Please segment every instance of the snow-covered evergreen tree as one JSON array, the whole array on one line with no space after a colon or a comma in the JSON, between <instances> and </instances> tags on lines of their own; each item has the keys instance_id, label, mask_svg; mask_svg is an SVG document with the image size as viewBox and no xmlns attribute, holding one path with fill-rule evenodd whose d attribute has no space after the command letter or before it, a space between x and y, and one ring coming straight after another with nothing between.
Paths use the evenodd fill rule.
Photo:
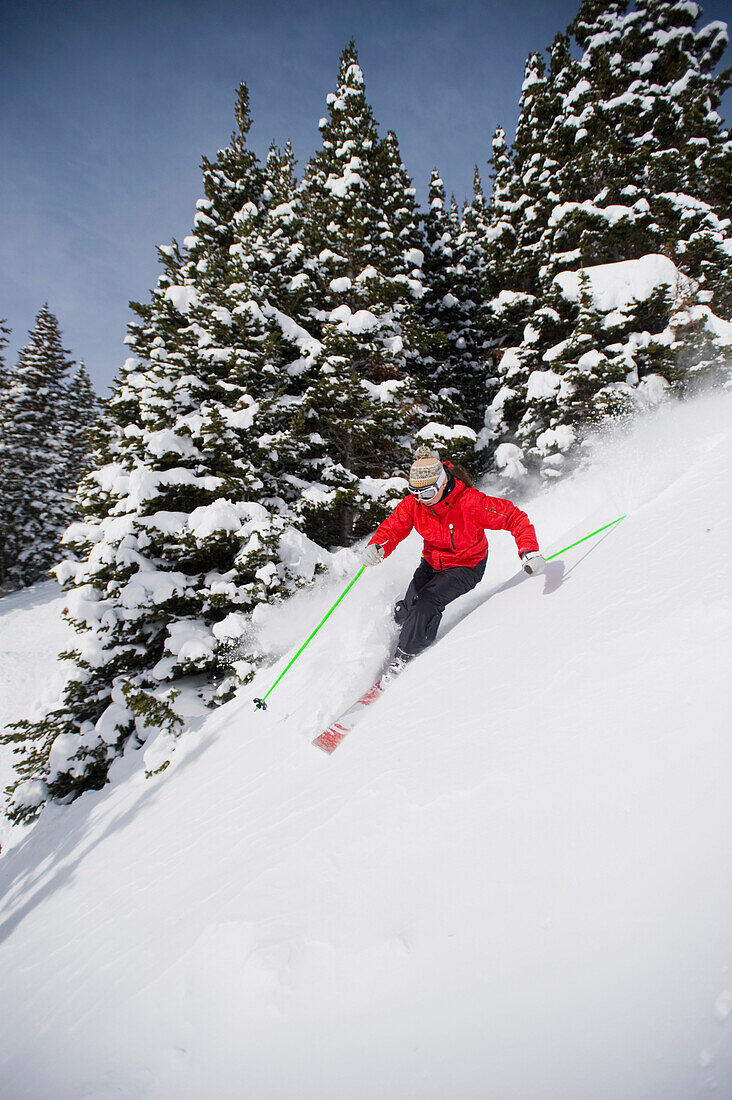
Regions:
<instances>
[{"instance_id":1,"label":"snow-covered evergreen tree","mask_svg":"<svg viewBox=\"0 0 732 1100\"><path fill-rule=\"evenodd\" d=\"M68 493L74 495L80 483L92 467L93 437L99 414L99 402L83 361L65 387L59 413L59 423L64 467L62 481Z\"/></svg>"},{"instance_id":2,"label":"snow-covered evergreen tree","mask_svg":"<svg viewBox=\"0 0 732 1100\"><path fill-rule=\"evenodd\" d=\"M557 106L552 67L548 67L541 56L535 53L528 58L525 70L512 158L518 196L514 214L517 244L514 259L516 285L510 289L531 294L536 293L539 271L542 263L541 238L548 217L558 198L554 182L557 165L547 138L556 117Z\"/></svg>"},{"instance_id":3,"label":"snow-covered evergreen tree","mask_svg":"<svg viewBox=\"0 0 732 1100\"><path fill-rule=\"evenodd\" d=\"M432 396L410 370L411 352L422 343L416 306L423 293L422 266L424 257L413 193L393 133L381 140L365 91L355 47L351 42L342 54L336 90L328 98L329 116L321 120L322 147L307 166L301 193L307 219L305 241L316 292L313 315L322 349L304 376L305 388L293 412L293 430L301 449L301 499L298 507L308 533L321 543L342 545L367 532L384 513L394 487L393 479L409 466L411 441L418 430L452 412L445 397Z\"/></svg>"},{"instance_id":4,"label":"snow-covered evergreen tree","mask_svg":"<svg viewBox=\"0 0 732 1100\"><path fill-rule=\"evenodd\" d=\"M260 501L295 522L299 522L294 506L299 502L302 485L300 445L295 421L306 383L304 375L322 346L312 331L318 327L313 317L315 288L311 260L305 255L305 213L295 174L292 150L288 144L283 152L271 146L266 163L262 199L258 211L251 204L238 220L236 240L231 249L231 263L226 296L233 317L258 331L242 369L248 392L256 400L246 433L249 451L263 483Z\"/></svg>"},{"instance_id":5,"label":"snow-covered evergreen tree","mask_svg":"<svg viewBox=\"0 0 732 1100\"><path fill-rule=\"evenodd\" d=\"M68 615L81 636L73 655L77 668L58 706L36 724L21 723L13 736L22 757L18 770L23 780L14 795L13 816L24 819L47 797L63 798L103 784L111 761L129 744L139 744L153 725L176 729L181 722L173 705L179 681L186 678L210 700L216 688L221 697L232 682L218 682L229 670L231 645L248 630L248 617L259 602L275 599L313 574L314 558L300 567L303 539L281 515L259 501L264 489L252 427L259 408L257 386L266 371L270 325L263 309L255 262L236 251L242 240L257 242L263 217L265 174L245 142L249 124L247 90L242 86L237 99L238 128L229 146L203 165L205 199L199 202L193 233L182 243L161 249L163 271L148 304L133 306L141 319L130 327L127 339L131 351L103 415L108 434L100 450L101 464L87 475L78 494L83 519L69 528L64 539L74 556L58 568L59 579L69 588ZM241 653L240 676L251 666Z\"/></svg>"},{"instance_id":6,"label":"snow-covered evergreen tree","mask_svg":"<svg viewBox=\"0 0 732 1100\"><path fill-rule=\"evenodd\" d=\"M486 238L488 246L486 260L486 300L490 303L507 285L516 283L518 273L515 269L518 234L517 218L518 202L518 180L513 166L512 157L503 127L497 126L492 141L492 153L490 161L492 187L487 217Z\"/></svg>"},{"instance_id":7,"label":"snow-covered evergreen tree","mask_svg":"<svg viewBox=\"0 0 732 1100\"><path fill-rule=\"evenodd\" d=\"M541 125L523 127L522 148L514 147L509 192L515 197L519 177L532 200L530 228L517 231L517 252L525 274L508 285L491 308L513 293L533 293L535 304L512 328L514 342L500 362L498 383L487 414L483 441L496 452L496 463L515 474L533 466L551 477L563 466L587 422L631 407L704 376L726 376L728 356L716 334L711 308L726 317L732 309L729 260L732 234L721 178L732 171L729 136L715 111L729 75L713 75L727 40L719 23L695 31L701 10L696 5L640 0L631 12L625 2L585 0L570 30L582 54L573 58L566 35L556 37L547 70L530 58L528 87L541 86ZM628 278L634 294L612 296L608 289L614 278ZM526 119L537 114L534 95Z\"/></svg>"},{"instance_id":8,"label":"snow-covered evergreen tree","mask_svg":"<svg viewBox=\"0 0 732 1100\"><path fill-rule=\"evenodd\" d=\"M457 268L457 239L460 228L457 211L453 217L445 208L445 192L443 182L436 168L432 173L429 187L427 212L423 217L425 259L423 265L424 293L419 305L420 315L425 328L425 344L420 353L421 370L431 381L435 391L444 393L454 400L459 401L459 381L457 364L464 346L464 310L458 296L460 292Z\"/></svg>"},{"instance_id":9,"label":"snow-covered evergreen tree","mask_svg":"<svg viewBox=\"0 0 732 1100\"><path fill-rule=\"evenodd\" d=\"M485 296L485 280L488 260L485 201L477 168L474 180L474 201L466 205L461 220L453 199L450 209L446 211L444 185L437 171L433 171L430 184L428 212L423 218L425 235L425 262L423 268L425 294L419 306L428 335L428 347L421 357L421 369L432 388L450 399L460 419L476 430L481 427L485 404L485 345L479 308ZM476 456L465 457L477 469Z\"/></svg>"},{"instance_id":10,"label":"snow-covered evergreen tree","mask_svg":"<svg viewBox=\"0 0 732 1100\"><path fill-rule=\"evenodd\" d=\"M5 349L9 341L11 330L8 326L4 318L0 322L0 395L4 395L6 388L6 374L7 370L5 360Z\"/></svg>"},{"instance_id":11,"label":"snow-covered evergreen tree","mask_svg":"<svg viewBox=\"0 0 732 1100\"><path fill-rule=\"evenodd\" d=\"M11 331L5 320L0 320L0 478L2 469L2 456L4 448L5 422L7 399L8 373L5 361L5 349L8 343ZM9 563L8 550L8 533L5 525L6 519L2 502L2 485L0 481L0 586L3 585Z\"/></svg>"},{"instance_id":12,"label":"snow-covered evergreen tree","mask_svg":"<svg viewBox=\"0 0 732 1100\"><path fill-rule=\"evenodd\" d=\"M5 350L9 341L11 330L4 319L0 319L0 434L2 431L2 426L4 422L4 413L8 384L8 371L5 359Z\"/></svg>"},{"instance_id":13,"label":"snow-covered evergreen tree","mask_svg":"<svg viewBox=\"0 0 732 1100\"><path fill-rule=\"evenodd\" d=\"M697 6L652 0L628 12L626 3L583 4L572 28L583 55L569 67L575 73L570 90L560 92L561 108L549 136L558 142L556 182L562 201L552 212L542 250L550 258L543 270L545 288L555 273L577 260L589 265L628 259L658 251L671 257L689 275L707 280L719 293L728 263L719 249L719 218L728 217L729 205L714 182L731 166L729 138L715 109L728 82L728 75L712 75L726 44L726 35L717 23L695 33L700 11ZM697 205L693 209L678 196L691 197ZM730 302L721 298L716 303L726 311Z\"/></svg>"},{"instance_id":14,"label":"snow-covered evergreen tree","mask_svg":"<svg viewBox=\"0 0 732 1100\"><path fill-rule=\"evenodd\" d=\"M491 371L492 361L488 348L489 342L481 306L490 292L490 263L493 235L489 226L489 214L477 165L474 171L472 200L463 207L460 229L455 242L454 288L451 294L458 299L460 310L456 331L455 379L459 392L455 399L467 424L476 429L480 428L485 407L487 378Z\"/></svg>"},{"instance_id":15,"label":"snow-covered evergreen tree","mask_svg":"<svg viewBox=\"0 0 732 1100\"><path fill-rule=\"evenodd\" d=\"M3 424L0 442L0 527L3 533L3 583L12 587L28 585L44 576L55 559L60 539L73 514L66 452L69 434L65 413L67 394L67 375L73 364L68 351L63 348L58 321L46 304L39 310L34 326L14 368L3 372Z\"/></svg>"},{"instance_id":16,"label":"snow-covered evergreen tree","mask_svg":"<svg viewBox=\"0 0 732 1100\"><path fill-rule=\"evenodd\" d=\"M508 151L502 127L494 135L491 163L493 187L486 228L487 251L486 276L486 293L480 309L483 330L490 347L499 348L515 345L520 339L528 316L535 306L539 267L538 238L550 204L548 192L553 164L548 164L545 138L551 121L549 80L543 58L536 52L529 56L525 67L516 133L512 149ZM492 395L502 385L502 378L493 370Z\"/></svg>"}]
</instances>

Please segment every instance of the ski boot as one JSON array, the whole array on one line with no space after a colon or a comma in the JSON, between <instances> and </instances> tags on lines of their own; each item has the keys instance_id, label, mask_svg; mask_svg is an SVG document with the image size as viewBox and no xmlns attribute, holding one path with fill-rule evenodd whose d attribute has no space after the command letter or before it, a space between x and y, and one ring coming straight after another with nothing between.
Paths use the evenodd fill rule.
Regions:
<instances>
[{"instance_id":1,"label":"ski boot","mask_svg":"<svg viewBox=\"0 0 732 1100\"><path fill-rule=\"evenodd\" d=\"M407 653L401 649L397 648L392 658L382 676L380 682L381 688L385 687L400 675L408 663L412 660L415 655Z\"/></svg>"}]
</instances>

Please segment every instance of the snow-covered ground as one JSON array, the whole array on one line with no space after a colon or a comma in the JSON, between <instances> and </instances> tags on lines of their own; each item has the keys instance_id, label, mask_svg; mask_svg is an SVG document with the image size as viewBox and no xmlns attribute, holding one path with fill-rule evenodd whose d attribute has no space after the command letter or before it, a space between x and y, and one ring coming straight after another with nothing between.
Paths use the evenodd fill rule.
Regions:
<instances>
[{"instance_id":1,"label":"snow-covered ground","mask_svg":"<svg viewBox=\"0 0 732 1100\"><path fill-rule=\"evenodd\" d=\"M489 568L480 588L449 609L438 643L403 674L331 758L309 742L374 677L391 639L386 612L415 567L420 545L413 535L383 566L367 571L259 713L252 707L346 582L342 576L296 598L260 623L283 657L245 692L182 736L165 772L145 778L166 747L154 744L117 762L110 786L65 808L51 808L0 862L0 960L4 1021L0 1034L0 1094L14 1100L253 1098L531 1100L682 1100L732 1097L732 741L729 717L732 398L720 394L664 409L598 445L592 468L526 503L547 555L627 511L625 521L552 563L547 578L525 578L508 534L493 535ZM48 679L45 637L57 609L46 589L0 603L2 640L14 635L12 616L37 617L40 655L23 661L24 675ZM1 674L19 678L14 661Z\"/></svg>"},{"instance_id":2,"label":"snow-covered ground","mask_svg":"<svg viewBox=\"0 0 732 1100\"><path fill-rule=\"evenodd\" d=\"M73 629L61 617L65 596L56 582L46 582L0 599L0 730L9 723L24 718L39 718L45 707L54 703L62 688L70 667L66 662L57 662L57 654L74 646L75 637ZM0 792L17 777L13 767L14 755L9 746L0 745ZM0 816L0 844L4 849L11 840L11 825L4 816Z\"/></svg>"}]
</instances>

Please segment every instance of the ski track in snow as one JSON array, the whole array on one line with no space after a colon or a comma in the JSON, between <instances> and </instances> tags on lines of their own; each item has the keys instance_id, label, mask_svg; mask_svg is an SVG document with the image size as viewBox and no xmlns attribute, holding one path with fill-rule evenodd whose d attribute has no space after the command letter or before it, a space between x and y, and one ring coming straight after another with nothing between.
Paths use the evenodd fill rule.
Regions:
<instances>
[{"instance_id":1,"label":"ski track in snow","mask_svg":"<svg viewBox=\"0 0 732 1100\"><path fill-rule=\"evenodd\" d=\"M509 534L493 534L487 575L475 591L448 609L436 645L403 673L330 758L309 742L373 681L396 635L387 613L417 564L420 542L412 535L385 564L366 573L270 698L266 714L252 708L344 586L342 578L299 595L263 624L283 656L233 701L181 738L165 773L145 780L144 749L115 763L110 786L67 807L51 807L31 830L12 830L15 847L0 860L0 962L7 1019L0 1038L0 1096L21 1100L124 1097L156 1100L329 1098L552 1100L680 1100L732 1097L732 909L729 703L731 399L718 395L663 410L598 444L592 468L519 505L527 507L547 555L627 511L628 519L550 564L546 578L525 578ZM47 587L0 602L2 640L16 636L19 621L49 639L61 605ZM25 698L50 692L48 654L31 646L0 666L2 688L25 668Z\"/></svg>"}]
</instances>

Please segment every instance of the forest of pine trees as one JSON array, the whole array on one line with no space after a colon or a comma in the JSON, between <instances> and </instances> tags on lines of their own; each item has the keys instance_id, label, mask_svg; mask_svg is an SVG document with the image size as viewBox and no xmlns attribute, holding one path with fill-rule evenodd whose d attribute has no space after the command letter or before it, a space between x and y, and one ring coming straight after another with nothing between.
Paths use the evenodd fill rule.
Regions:
<instances>
[{"instance_id":1,"label":"forest of pine trees","mask_svg":"<svg viewBox=\"0 0 732 1100\"><path fill-rule=\"evenodd\" d=\"M70 366L51 313L44 309L14 372L1 365L3 579L25 585L48 570L61 530L67 556L56 572L68 591L68 615L78 634L74 672L58 705L40 721L19 723L9 735L20 755L10 815L24 821L48 798L65 799L104 783L112 760L158 724L177 730L176 687L184 677L210 705L229 697L260 659L248 625L258 605L282 599L325 567L329 552L366 536L400 497L415 441L421 440L507 488L568 473L582 460L584 435L607 417L625 416L665 397L729 379L729 340L723 319L732 316L732 139L717 112L730 73L717 71L728 40L721 24L701 25L697 5L659 0L585 0L569 29L527 60L514 142L498 127L490 150L490 194L476 168L472 198L461 211L434 169L426 211L421 213L393 131L382 135L370 109L354 43L346 46L320 128L320 146L298 176L291 147L272 147L262 163L246 142L252 121L247 86L238 88L232 139L203 169L203 188L189 237L160 249L161 275L147 303L136 303L127 338L129 353L98 421L91 464L67 426L94 403L85 373L65 381ZM53 421L56 438L40 433L26 452L33 473L17 459L35 425ZM30 502L22 485L39 485Z\"/></svg>"}]
</instances>

